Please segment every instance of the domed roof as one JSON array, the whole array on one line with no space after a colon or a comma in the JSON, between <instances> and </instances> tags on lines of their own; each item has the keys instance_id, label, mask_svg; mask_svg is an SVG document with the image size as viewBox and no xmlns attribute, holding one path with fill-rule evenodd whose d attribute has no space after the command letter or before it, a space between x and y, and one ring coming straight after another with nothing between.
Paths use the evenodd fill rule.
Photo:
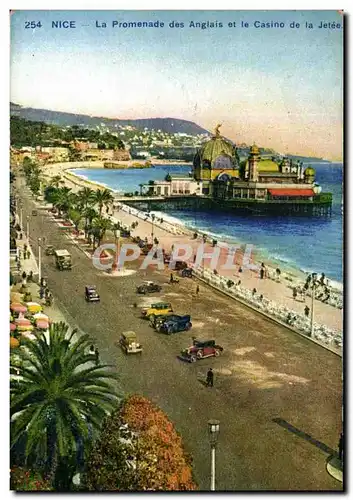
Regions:
<instances>
[{"instance_id":1,"label":"domed roof","mask_svg":"<svg viewBox=\"0 0 353 500\"><path fill-rule=\"evenodd\" d=\"M279 172L279 166L276 162L272 160L264 159L265 160L260 160L257 165L257 168L258 172ZM248 160L246 163L246 168L248 168Z\"/></svg>"},{"instance_id":2,"label":"domed roof","mask_svg":"<svg viewBox=\"0 0 353 500\"><path fill-rule=\"evenodd\" d=\"M310 166L306 168L304 172L304 175L310 176L314 176L316 172L315 173L315 169L314 169Z\"/></svg>"},{"instance_id":3,"label":"domed roof","mask_svg":"<svg viewBox=\"0 0 353 500\"><path fill-rule=\"evenodd\" d=\"M215 136L202 145L200 152L201 163L205 160L209 161L212 167L217 158L224 155L233 158L235 155L235 146L224 138Z\"/></svg>"},{"instance_id":4,"label":"domed roof","mask_svg":"<svg viewBox=\"0 0 353 500\"><path fill-rule=\"evenodd\" d=\"M254 144L253 144L250 149L250 153L253 154L254 154L258 155L259 153L259 148Z\"/></svg>"}]
</instances>

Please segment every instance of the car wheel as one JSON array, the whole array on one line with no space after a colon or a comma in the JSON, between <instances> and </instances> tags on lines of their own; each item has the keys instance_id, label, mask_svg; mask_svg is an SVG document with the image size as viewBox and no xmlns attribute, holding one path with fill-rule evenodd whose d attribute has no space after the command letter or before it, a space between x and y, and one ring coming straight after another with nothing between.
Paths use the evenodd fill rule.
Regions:
<instances>
[{"instance_id":1,"label":"car wheel","mask_svg":"<svg viewBox=\"0 0 353 500\"><path fill-rule=\"evenodd\" d=\"M201 359L203 356L203 352L200 350L198 350L196 355L198 359Z\"/></svg>"},{"instance_id":2,"label":"car wheel","mask_svg":"<svg viewBox=\"0 0 353 500\"><path fill-rule=\"evenodd\" d=\"M189 330L191 328L192 324L191 323L187 323L186 328L184 329Z\"/></svg>"},{"instance_id":3,"label":"car wheel","mask_svg":"<svg viewBox=\"0 0 353 500\"><path fill-rule=\"evenodd\" d=\"M217 357L220 355L220 352L217 348L214 353L214 356Z\"/></svg>"},{"instance_id":4,"label":"car wheel","mask_svg":"<svg viewBox=\"0 0 353 500\"><path fill-rule=\"evenodd\" d=\"M195 355L191 355L193 356L190 356L190 361L192 362L196 362L197 360L196 356Z\"/></svg>"}]
</instances>

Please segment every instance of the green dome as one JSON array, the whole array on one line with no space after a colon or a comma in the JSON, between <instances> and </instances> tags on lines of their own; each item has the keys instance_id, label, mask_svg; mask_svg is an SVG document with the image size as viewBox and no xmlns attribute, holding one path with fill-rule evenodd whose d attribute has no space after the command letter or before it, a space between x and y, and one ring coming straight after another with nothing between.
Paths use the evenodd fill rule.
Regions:
<instances>
[{"instance_id":1,"label":"green dome","mask_svg":"<svg viewBox=\"0 0 353 500\"><path fill-rule=\"evenodd\" d=\"M304 175L309 176L315 176L315 169L314 169L311 167L307 167L304 172Z\"/></svg>"},{"instance_id":2,"label":"green dome","mask_svg":"<svg viewBox=\"0 0 353 500\"><path fill-rule=\"evenodd\" d=\"M279 166L275 161L269 160L265 159L267 160L260 160L257 165L257 168L258 172L279 172ZM248 160L246 163L246 168L248 168L249 162Z\"/></svg>"},{"instance_id":3,"label":"green dome","mask_svg":"<svg viewBox=\"0 0 353 500\"><path fill-rule=\"evenodd\" d=\"M211 166L213 166L216 159L220 156L226 155L233 159L235 156L235 147L229 142L221 137L214 137L206 142L202 147L200 151L200 156L201 162L205 161L205 160L210 162Z\"/></svg>"}]
</instances>

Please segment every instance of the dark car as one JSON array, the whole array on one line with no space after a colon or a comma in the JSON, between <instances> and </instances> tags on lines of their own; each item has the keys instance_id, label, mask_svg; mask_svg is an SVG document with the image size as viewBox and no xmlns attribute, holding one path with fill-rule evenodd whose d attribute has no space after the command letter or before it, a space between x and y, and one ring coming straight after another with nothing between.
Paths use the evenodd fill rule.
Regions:
<instances>
[{"instance_id":1,"label":"dark car","mask_svg":"<svg viewBox=\"0 0 353 500\"><path fill-rule=\"evenodd\" d=\"M100 297L97 292L95 286L86 286L85 289L85 298L87 302L96 302L100 301Z\"/></svg>"},{"instance_id":2,"label":"dark car","mask_svg":"<svg viewBox=\"0 0 353 500\"><path fill-rule=\"evenodd\" d=\"M194 340L193 345L188 348L183 350L181 354L182 358L186 359L191 362L194 362L201 359L208 357L215 356L219 356L223 351L223 347L215 343L215 340L210 340L202 341Z\"/></svg>"},{"instance_id":3,"label":"dark car","mask_svg":"<svg viewBox=\"0 0 353 500\"><path fill-rule=\"evenodd\" d=\"M158 326L158 331L163 333L170 334L189 330L192 326L191 319L190 315L183 316L169 317Z\"/></svg>"},{"instance_id":4,"label":"dark car","mask_svg":"<svg viewBox=\"0 0 353 500\"><path fill-rule=\"evenodd\" d=\"M192 268L186 268L184 269L179 272L180 276L185 277L192 278Z\"/></svg>"},{"instance_id":5,"label":"dark car","mask_svg":"<svg viewBox=\"0 0 353 500\"><path fill-rule=\"evenodd\" d=\"M155 283L150 281L147 281L137 287L137 293L142 294L150 293L159 292L162 290L162 287L159 285Z\"/></svg>"},{"instance_id":6,"label":"dark car","mask_svg":"<svg viewBox=\"0 0 353 500\"><path fill-rule=\"evenodd\" d=\"M170 268L173 269L178 270L176 271L182 270L188 267L187 263L184 261L172 261L170 264Z\"/></svg>"},{"instance_id":7,"label":"dark car","mask_svg":"<svg viewBox=\"0 0 353 500\"><path fill-rule=\"evenodd\" d=\"M150 320L150 325L158 331L160 327L163 322L169 319L175 319L179 318L179 316L172 313L168 314L159 316L152 317Z\"/></svg>"}]
</instances>

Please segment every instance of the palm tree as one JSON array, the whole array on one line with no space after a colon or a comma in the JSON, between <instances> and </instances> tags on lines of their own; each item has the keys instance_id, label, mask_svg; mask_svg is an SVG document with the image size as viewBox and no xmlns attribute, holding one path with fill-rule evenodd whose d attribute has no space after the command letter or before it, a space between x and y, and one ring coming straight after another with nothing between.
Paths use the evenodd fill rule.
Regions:
<instances>
[{"instance_id":1,"label":"palm tree","mask_svg":"<svg viewBox=\"0 0 353 500\"><path fill-rule=\"evenodd\" d=\"M85 237L86 239L88 234L92 228L93 221L98 215L97 211L90 207L88 207L83 211L83 215L85 218L85 226L84 224Z\"/></svg>"},{"instance_id":2,"label":"palm tree","mask_svg":"<svg viewBox=\"0 0 353 500\"><path fill-rule=\"evenodd\" d=\"M43 332L36 334L36 341L27 341L26 348L19 351L20 361L14 368L19 371L19 377L11 379L11 448L25 440L25 457L41 456L45 460L49 475L53 481L57 471L58 463L78 451L79 443L87 444L90 432L97 432L103 419L111 410L116 403L117 394L112 385L112 380L118 377L107 369L109 365L92 366L92 356L86 353L91 339L86 335L76 337L77 331L68 332L69 328L64 322L51 324L48 339Z\"/></svg>"},{"instance_id":3,"label":"palm tree","mask_svg":"<svg viewBox=\"0 0 353 500\"><path fill-rule=\"evenodd\" d=\"M99 208L99 214L101 217L102 213L103 205L108 205L114 201L114 198L110 190L106 189L102 190L97 190L95 193L95 202L98 204Z\"/></svg>"},{"instance_id":4,"label":"palm tree","mask_svg":"<svg viewBox=\"0 0 353 500\"><path fill-rule=\"evenodd\" d=\"M55 176L51 178L49 185L49 186L57 188L61 187L62 184L64 184L64 181L63 181L61 176L59 175L55 175Z\"/></svg>"},{"instance_id":5,"label":"palm tree","mask_svg":"<svg viewBox=\"0 0 353 500\"><path fill-rule=\"evenodd\" d=\"M88 224L88 219L86 215L87 214L89 209L92 209L95 203L95 193L92 189L85 187L84 188L80 190L77 194L80 206L85 218L85 223L84 225L85 229L85 233L86 235ZM91 218L94 219L95 215Z\"/></svg>"},{"instance_id":6,"label":"palm tree","mask_svg":"<svg viewBox=\"0 0 353 500\"><path fill-rule=\"evenodd\" d=\"M63 187L58 189L54 195L53 204L58 210L60 215L62 212L66 212L69 210L70 206L70 201L71 189L66 187Z\"/></svg>"}]
</instances>

